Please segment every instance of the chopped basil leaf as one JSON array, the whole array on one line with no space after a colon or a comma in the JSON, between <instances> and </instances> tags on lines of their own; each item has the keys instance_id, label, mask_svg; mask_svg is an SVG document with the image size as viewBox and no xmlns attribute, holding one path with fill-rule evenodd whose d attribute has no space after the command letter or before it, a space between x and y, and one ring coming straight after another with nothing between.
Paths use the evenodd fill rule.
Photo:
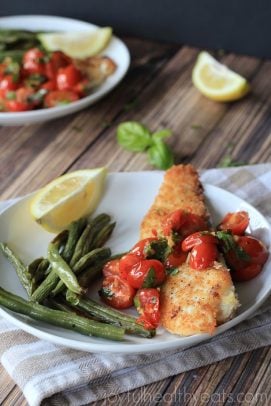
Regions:
<instances>
[{"instance_id":1,"label":"chopped basil leaf","mask_svg":"<svg viewBox=\"0 0 271 406\"><path fill-rule=\"evenodd\" d=\"M178 274L179 270L178 268L167 268L166 271L167 275L174 275Z\"/></svg>"},{"instance_id":2,"label":"chopped basil leaf","mask_svg":"<svg viewBox=\"0 0 271 406\"><path fill-rule=\"evenodd\" d=\"M104 288L101 288L99 292L101 295L102 296L106 297L107 298L111 298L115 295L114 294L109 288L102 287Z\"/></svg>"},{"instance_id":3,"label":"chopped basil leaf","mask_svg":"<svg viewBox=\"0 0 271 406\"><path fill-rule=\"evenodd\" d=\"M222 249L225 254L229 252L231 249L235 253L238 259L246 261L250 261L250 257L248 253L236 243L231 232L227 231L217 231L216 234L217 238L220 240Z\"/></svg>"},{"instance_id":4,"label":"chopped basil leaf","mask_svg":"<svg viewBox=\"0 0 271 406\"><path fill-rule=\"evenodd\" d=\"M16 98L16 92L14 91L8 91L6 94L6 99L11 100L15 100Z\"/></svg>"},{"instance_id":5,"label":"chopped basil leaf","mask_svg":"<svg viewBox=\"0 0 271 406\"><path fill-rule=\"evenodd\" d=\"M145 246L144 253L147 259L156 259L162 262L166 259L169 254L171 250L166 239L159 239L151 242Z\"/></svg>"},{"instance_id":6,"label":"chopped basil leaf","mask_svg":"<svg viewBox=\"0 0 271 406\"><path fill-rule=\"evenodd\" d=\"M144 282L142 286L144 288L149 288L154 286L155 282L155 272L154 268L151 267L146 276Z\"/></svg>"}]
</instances>

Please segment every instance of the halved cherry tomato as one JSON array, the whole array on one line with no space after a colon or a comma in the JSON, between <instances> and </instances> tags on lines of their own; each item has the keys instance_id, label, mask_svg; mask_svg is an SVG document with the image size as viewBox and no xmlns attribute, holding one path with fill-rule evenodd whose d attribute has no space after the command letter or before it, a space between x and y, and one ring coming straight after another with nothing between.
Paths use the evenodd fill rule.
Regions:
<instances>
[{"instance_id":1,"label":"halved cherry tomato","mask_svg":"<svg viewBox=\"0 0 271 406\"><path fill-rule=\"evenodd\" d=\"M55 79L56 74L59 69L67 66L72 62L71 58L70 58L62 52L60 51L56 51L51 54L50 61L46 63L45 68L45 72L46 76L50 79Z\"/></svg>"},{"instance_id":2,"label":"halved cherry tomato","mask_svg":"<svg viewBox=\"0 0 271 406\"><path fill-rule=\"evenodd\" d=\"M243 235L245 231L249 224L249 216L247 212L243 211L239 211L234 213L229 213L225 216L221 222L218 227L219 230L225 230L225 231L229 230L235 235Z\"/></svg>"},{"instance_id":3,"label":"halved cherry tomato","mask_svg":"<svg viewBox=\"0 0 271 406\"><path fill-rule=\"evenodd\" d=\"M187 258L187 253L186 253L179 249L175 249L167 258L165 262L165 267L168 268L175 268L179 266L185 262Z\"/></svg>"},{"instance_id":4,"label":"halved cherry tomato","mask_svg":"<svg viewBox=\"0 0 271 406\"><path fill-rule=\"evenodd\" d=\"M218 251L216 245L214 244L200 243L192 248L192 250L190 254L189 263L190 267L194 269L200 270L205 269L212 265L213 263L216 259L218 255Z\"/></svg>"},{"instance_id":5,"label":"halved cherry tomato","mask_svg":"<svg viewBox=\"0 0 271 406\"><path fill-rule=\"evenodd\" d=\"M141 260L131 268L127 275L127 280L130 285L135 288L149 287L153 287L158 286L163 283L166 277L165 269L163 264L159 261L154 259L148 260Z\"/></svg>"},{"instance_id":6,"label":"halved cherry tomato","mask_svg":"<svg viewBox=\"0 0 271 406\"><path fill-rule=\"evenodd\" d=\"M120 275L123 279L127 279L127 276L129 272L132 268L134 266L140 261L140 257L136 255L129 253L125 255L119 260L119 269Z\"/></svg>"},{"instance_id":7,"label":"halved cherry tomato","mask_svg":"<svg viewBox=\"0 0 271 406\"><path fill-rule=\"evenodd\" d=\"M160 306L160 302L159 293L157 289L153 288L143 288L138 290L135 296L134 301L135 306L138 312L141 316L137 320L138 323L143 324L146 328L150 329L158 327L160 320L160 312L159 308Z\"/></svg>"},{"instance_id":8,"label":"halved cherry tomato","mask_svg":"<svg viewBox=\"0 0 271 406\"><path fill-rule=\"evenodd\" d=\"M105 278L106 277L112 275L116 275L120 276L120 271L119 266L120 260L116 259L117 260L112 260L107 262L104 266L102 271Z\"/></svg>"},{"instance_id":9,"label":"halved cherry tomato","mask_svg":"<svg viewBox=\"0 0 271 406\"><path fill-rule=\"evenodd\" d=\"M231 272L232 278L234 281L238 282L242 282L247 281L254 278L255 277L260 273L262 269L262 265L254 263L251 263L251 264L244 267Z\"/></svg>"},{"instance_id":10,"label":"halved cherry tomato","mask_svg":"<svg viewBox=\"0 0 271 406\"><path fill-rule=\"evenodd\" d=\"M136 291L132 286L127 283L128 282L115 275L109 275L103 279L102 286L101 290L99 292L103 300L108 304L113 307L117 309L123 309L131 307L133 305L133 301Z\"/></svg>"},{"instance_id":11,"label":"halved cherry tomato","mask_svg":"<svg viewBox=\"0 0 271 406\"><path fill-rule=\"evenodd\" d=\"M30 104L22 102L15 100L6 100L5 104L6 106L7 111L14 112L27 111L32 109L34 107L30 105Z\"/></svg>"},{"instance_id":12,"label":"halved cherry tomato","mask_svg":"<svg viewBox=\"0 0 271 406\"><path fill-rule=\"evenodd\" d=\"M60 90L73 90L73 89L78 83L82 78L81 72L73 65L71 64L66 67L62 68L59 69L57 74L56 77L57 88Z\"/></svg>"},{"instance_id":13,"label":"halved cherry tomato","mask_svg":"<svg viewBox=\"0 0 271 406\"><path fill-rule=\"evenodd\" d=\"M148 238L140 240L138 243L136 243L130 251L130 253L131 253L142 258L142 259L147 257L147 252L151 242L156 241L158 241L158 239L153 237L154 238Z\"/></svg>"},{"instance_id":14,"label":"halved cherry tomato","mask_svg":"<svg viewBox=\"0 0 271 406\"><path fill-rule=\"evenodd\" d=\"M165 236L169 236L173 231L177 232L182 238L186 237L194 232L199 231L206 229L206 223L204 219L197 215L192 213L181 210L177 210L169 214L166 218L163 227L163 232Z\"/></svg>"},{"instance_id":15,"label":"halved cherry tomato","mask_svg":"<svg viewBox=\"0 0 271 406\"><path fill-rule=\"evenodd\" d=\"M56 90L56 81L54 79L50 79L52 80L47 81L40 86L43 89L50 91Z\"/></svg>"},{"instance_id":16,"label":"halved cherry tomato","mask_svg":"<svg viewBox=\"0 0 271 406\"><path fill-rule=\"evenodd\" d=\"M12 91L17 89L18 85L14 80L12 76L13 75L5 75L0 81L0 91L1 95L5 97L7 91Z\"/></svg>"},{"instance_id":17,"label":"halved cherry tomato","mask_svg":"<svg viewBox=\"0 0 271 406\"><path fill-rule=\"evenodd\" d=\"M36 48L32 48L25 52L25 53L23 57L23 69L29 73L33 74L36 73L41 74L45 74L45 67L44 54L40 49Z\"/></svg>"},{"instance_id":18,"label":"halved cherry tomato","mask_svg":"<svg viewBox=\"0 0 271 406\"><path fill-rule=\"evenodd\" d=\"M75 101L79 99L79 97L75 92L67 90L65 91L56 90L50 92L45 96L44 103L45 107L54 107L63 105L68 104Z\"/></svg>"},{"instance_id":19,"label":"halved cherry tomato","mask_svg":"<svg viewBox=\"0 0 271 406\"><path fill-rule=\"evenodd\" d=\"M88 79L84 79L80 81L73 87L73 91L74 91L79 94L80 97L82 97L86 95L91 87L90 85L90 81Z\"/></svg>"},{"instance_id":20,"label":"halved cherry tomato","mask_svg":"<svg viewBox=\"0 0 271 406\"><path fill-rule=\"evenodd\" d=\"M237 245L237 249L232 249L224 253L225 258L227 263L231 269L235 271L243 269L252 264L255 264L263 266L267 259L269 254L266 248L262 242L254 237L250 236L240 236L234 238ZM240 250L239 252L238 246Z\"/></svg>"},{"instance_id":21,"label":"halved cherry tomato","mask_svg":"<svg viewBox=\"0 0 271 406\"><path fill-rule=\"evenodd\" d=\"M186 252L189 251L195 246L202 243L213 244L217 244L218 242L217 238L213 235L207 232L197 232L190 235L183 240L181 246L182 250Z\"/></svg>"}]
</instances>

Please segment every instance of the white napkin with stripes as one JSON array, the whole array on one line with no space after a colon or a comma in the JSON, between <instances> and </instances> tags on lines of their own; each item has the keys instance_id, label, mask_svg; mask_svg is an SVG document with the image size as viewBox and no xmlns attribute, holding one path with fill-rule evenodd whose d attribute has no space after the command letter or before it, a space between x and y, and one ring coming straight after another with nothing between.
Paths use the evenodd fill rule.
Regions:
<instances>
[{"instance_id":1,"label":"white napkin with stripes","mask_svg":"<svg viewBox=\"0 0 271 406\"><path fill-rule=\"evenodd\" d=\"M172 350L161 353L128 355L116 354L91 354L55 345L37 338L17 328L5 320L0 318L0 351L1 363L13 379L21 388L30 406L47 405L84 405L94 401L116 395L191 369L198 368L238 354L271 344L271 302L270 297L253 318L243 322L234 328L196 346L183 350ZM204 182L219 186L238 195L258 208L271 223L271 163L237 168L217 169L203 171L201 178ZM2 208L7 205L14 202L2 202Z\"/></svg>"}]
</instances>

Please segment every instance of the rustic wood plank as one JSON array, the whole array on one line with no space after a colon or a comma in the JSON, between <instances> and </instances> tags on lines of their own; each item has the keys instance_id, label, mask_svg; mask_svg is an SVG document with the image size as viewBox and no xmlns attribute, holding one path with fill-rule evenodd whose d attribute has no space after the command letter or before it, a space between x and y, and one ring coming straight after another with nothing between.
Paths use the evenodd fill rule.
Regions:
<instances>
[{"instance_id":1,"label":"rustic wood plank","mask_svg":"<svg viewBox=\"0 0 271 406\"><path fill-rule=\"evenodd\" d=\"M175 45L158 46L151 42L147 42L141 46L141 54L135 59L130 71L121 85L106 98L95 105L77 114L49 122L41 125L31 126L16 129L5 127L0 129L0 139L6 139L6 134L10 134L8 143L1 144L0 159L0 172L1 176L0 191L2 199L31 191L66 171L70 166L83 152L88 146L92 146L95 140L104 130L104 125L110 122L133 101L135 97L163 65L176 49ZM136 47L138 41L132 41ZM93 166L90 162L89 166Z\"/></svg>"},{"instance_id":2,"label":"rustic wood plank","mask_svg":"<svg viewBox=\"0 0 271 406\"><path fill-rule=\"evenodd\" d=\"M161 71L154 82L150 83L139 96L139 103L132 111L120 116L114 126L109 128L97 141L94 149L88 149L72 168L82 168L87 166L89 162L93 162L95 166L106 165L113 171L126 170L151 169L144 154L133 154L123 150L116 144L116 127L119 122L129 120L137 120L143 122L153 130L163 127L171 128L175 134L168 140L176 155L176 162L186 162L193 161L199 168L206 157L210 157L207 167L213 166L218 161L217 156L222 151L227 152L228 144L228 135L224 134L225 143L221 143L221 138L216 140L216 144L210 150L210 134L212 130L216 131L217 125L232 109L232 105L223 103L216 103L206 99L191 85L191 73L198 50L185 47L179 51ZM230 56L225 59L230 66L249 76L253 76L260 66L260 62L253 58ZM240 121L245 121L248 113L246 106L247 101L245 99L239 102L240 116ZM242 140L247 143L247 137ZM108 157L104 163L104 156Z\"/></svg>"}]
</instances>

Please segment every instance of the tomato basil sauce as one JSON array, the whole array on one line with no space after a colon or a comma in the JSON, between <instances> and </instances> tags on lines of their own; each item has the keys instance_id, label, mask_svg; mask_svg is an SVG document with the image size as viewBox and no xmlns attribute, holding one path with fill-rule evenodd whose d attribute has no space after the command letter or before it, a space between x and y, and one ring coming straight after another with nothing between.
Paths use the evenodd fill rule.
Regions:
<instances>
[{"instance_id":1,"label":"tomato basil sauce","mask_svg":"<svg viewBox=\"0 0 271 406\"><path fill-rule=\"evenodd\" d=\"M174 236L175 242L173 247L169 247L168 242L166 238L151 237L140 241L125 255L119 259L110 261L104 266L103 273L104 277L100 294L104 301L111 306L120 309L130 308L133 304L139 313L138 322L146 328L152 329L158 327L160 316L160 287L166 279L167 275L178 272L178 267L186 261L193 270L202 272L206 269L213 266L215 262L221 260L222 256L230 270L233 280L240 282L250 280L260 273L268 257L268 251L260 240L245 233L249 223L249 214L243 211L232 213L228 213L222 220L215 230L211 231L205 229L205 225L200 217L178 210L166 217L163 226L163 232L166 237Z\"/></svg>"}]
</instances>

